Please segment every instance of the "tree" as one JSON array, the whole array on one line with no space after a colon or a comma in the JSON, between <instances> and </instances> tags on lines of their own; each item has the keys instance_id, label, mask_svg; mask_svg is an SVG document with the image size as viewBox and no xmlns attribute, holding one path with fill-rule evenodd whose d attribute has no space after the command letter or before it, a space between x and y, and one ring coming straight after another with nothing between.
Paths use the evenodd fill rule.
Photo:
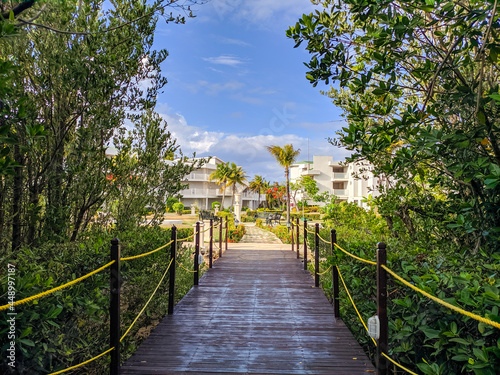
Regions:
<instances>
[{"instance_id":1,"label":"tree","mask_svg":"<svg viewBox=\"0 0 500 375\"><path fill-rule=\"evenodd\" d=\"M374 174L388 181L377 201L379 212L391 221L398 219L412 237L418 232L429 238L451 239L465 244L476 252L482 242L485 249L499 250L500 217L499 68L498 62L500 26L496 1L367 1L355 0L336 2L328 0L321 3L326 8L314 14L304 15L298 23L287 31L287 35L295 40L297 48L303 41L307 43L306 49L312 54L306 77L314 86L319 82L337 81L340 88L326 92L337 106L343 108L348 123L331 142L353 151L350 161L368 160L374 167Z\"/></svg>"},{"instance_id":2,"label":"tree","mask_svg":"<svg viewBox=\"0 0 500 375\"><path fill-rule=\"evenodd\" d=\"M224 208L225 195L228 179L230 173L230 169L229 162L225 163L217 164L216 170L209 175L209 181L213 181L217 183L221 188L222 193L223 193L221 205L221 210L225 209Z\"/></svg>"},{"instance_id":3,"label":"tree","mask_svg":"<svg viewBox=\"0 0 500 375\"><path fill-rule=\"evenodd\" d=\"M262 176L258 175L255 175L253 180L251 181L250 182L249 187L251 191L258 193L258 207L260 207L260 202L261 194L264 190L267 185L265 180Z\"/></svg>"},{"instance_id":4,"label":"tree","mask_svg":"<svg viewBox=\"0 0 500 375\"><path fill-rule=\"evenodd\" d=\"M300 153L300 149L294 150L293 145L289 144L282 147L276 145L266 146L267 149L271 154L278 161L279 165L285 168L286 186L286 193L287 215L287 226L291 225L290 224L290 191L289 170L290 166L295 163L297 158Z\"/></svg>"},{"instance_id":5,"label":"tree","mask_svg":"<svg viewBox=\"0 0 500 375\"><path fill-rule=\"evenodd\" d=\"M230 166L229 173L227 179L227 185L228 187L232 187L232 197L231 206L234 206L234 202L236 190L236 186L237 184L244 185L247 181L246 176L247 178L246 173L243 169L242 167L238 166L234 163L231 163Z\"/></svg>"},{"instance_id":6,"label":"tree","mask_svg":"<svg viewBox=\"0 0 500 375\"><path fill-rule=\"evenodd\" d=\"M2 249L9 247L14 250L25 244L35 245L45 240L62 241L75 239L93 218L98 209L116 199L106 178L113 164L106 152L117 132L126 123L137 123L142 114L154 108L157 94L166 82L161 73L160 65L167 56L167 52L153 50L153 38L157 20L153 15L163 13L165 6L178 6L178 1L160 1L150 5L138 0L113 2L112 6L91 0L56 3L27 2L14 7L14 19L1 19L0 24L0 134L2 141L0 168L0 222ZM1 12L10 12L13 3L1 3ZM183 22L183 16L175 17L171 15L165 21ZM28 19L36 19L36 24L20 18L21 14Z\"/></svg>"}]
</instances>

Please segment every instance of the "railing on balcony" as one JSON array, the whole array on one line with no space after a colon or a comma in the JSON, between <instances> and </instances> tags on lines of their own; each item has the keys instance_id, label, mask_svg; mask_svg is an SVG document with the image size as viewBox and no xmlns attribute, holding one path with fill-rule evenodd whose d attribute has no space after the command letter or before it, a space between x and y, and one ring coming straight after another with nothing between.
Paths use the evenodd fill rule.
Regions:
<instances>
[{"instance_id":1,"label":"railing on balcony","mask_svg":"<svg viewBox=\"0 0 500 375\"><path fill-rule=\"evenodd\" d=\"M333 194L338 197L339 196L344 196L348 195L346 193L346 189L333 189Z\"/></svg>"},{"instance_id":2,"label":"railing on balcony","mask_svg":"<svg viewBox=\"0 0 500 375\"><path fill-rule=\"evenodd\" d=\"M205 173L192 173L187 176L187 180L195 180L208 181L208 179L209 175Z\"/></svg>"},{"instance_id":3,"label":"railing on balcony","mask_svg":"<svg viewBox=\"0 0 500 375\"><path fill-rule=\"evenodd\" d=\"M347 180L348 178L348 174L346 173L335 172L334 171L332 180Z\"/></svg>"},{"instance_id":4,"label":"railing on balcony","mask_svg":"<svg viewBox=\"0 0 500 375\"><path fill-rule=\"evenodd\" d=\"M193 188L192 188L188 189L186 189L182 191L181 192L182 195L187 198L190 197L204 197L202 198L211 197L215 197L217 196L219 191L216 189Z\"/></svg>"}]
</instances>

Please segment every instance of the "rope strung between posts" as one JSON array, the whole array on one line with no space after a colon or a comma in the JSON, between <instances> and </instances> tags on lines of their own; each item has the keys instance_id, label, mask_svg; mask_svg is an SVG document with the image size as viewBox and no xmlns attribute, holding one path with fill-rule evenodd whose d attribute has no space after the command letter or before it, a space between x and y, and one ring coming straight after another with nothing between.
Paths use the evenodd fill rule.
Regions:
<instances>
[{"instance_id":1,"label":"rope strung between posts","mask_svg":"<svg viewBox=\"0 0 500 375\"><path fill-rule=\"evenodd\" d=\"M325 271L320 273L316 273L319 275L323 275L325 274L332 269L333 265L333 264Z\"/></svg>"},{"instance_id":2,"label":"rope strung between posts","mask_svg":"<svg viewBox=\"0 0 500 375\"><path fill-rule=\"evenodd\" d=\"M0 311L5 310L12 306L15 306L23 304L43 297L70 286L75 284L107 268L112 265L115 261L112 261L107 264L81 277L62 285L44 292L38 294L15 302L11 304L0 306Z\"/></svg>"},{"instance_id":3,"label":"rope strung between posts","mask_svg":"<svg viewBox=\"0 0 500 375\"><path fill-rule=\"evenodd\" d=\"M440 299L432 295L413 285L398 275L393 271L384 265L380 266L389 273L399 281L405 285L427 297L432 300L444 306L461 314L469 317L483 323L487 324L496 328L500 330L500 323L498 323L480 316L476 314L469 312L451 304Z\"/></svg>"},{"instance_id":4,"label":"rope strung between posts","mask_svg":"<svg viewBox=\"0 0 500 375\"><path fill-rule=\"evenodd\" d=\"M382 352L381 354L387 359L395 365L407 372L411 374L412 375L419 375L414 372L413 372L402 365L398 363L387 355L386 353Z\"/></svg>"},{"instance_id":5,"label":"rope strung between posts","mask_svg":"<svg viewBox=\"0 0 500 375\"><path fill-rule=\"evenodd\" d=\"M331 242L324 239L318 234L319 239L323 241L324 243L332 245L331 244Z\"/></svg>"},{"instance_id":6,"label":"rope strung between posts","mask_svg":"<svg viewBox=\"0 0 500 375\"><path fill-rule=\"evenodd\" d=\"M336 247L348 255L356 259L369 264L373 265L377 265L377 263L372 261L367 260L356 256L350 253L343 249L336 243L334 243L335 248Z\"/></svg>"},{"instance_id":7,"label":"rope strung between posts","mask_svg":"<svg viewBox=\"0 0 500 375\"><path fill-rule=\"evenodd\" d=\"M368 332L368 329L354 301L345 283L344 279L338 266L336 266L337 269L341 280L343 285L352 304L360 320L367 332ZM375 345L377 345L376 340L370 336Z\"/></svg>"},{"instance_id":8,"label":"rope strung between posts","mask_svg":"<svg viewBox=\"0 0 500 375\"><path fill-rule=\"evenodd\" d=\"M172 264L173 260L173 258L172 257L168 266L160 280L155 289L148 300L144 306L138 314L132 323L120 339L120 343L123 340L134 325L138 319L142 314L150 302L160 286L168 272Z\"/></svg>"},{"instance_id":9,"label":"rope strung between posts","mask_svg":"<svg viewBox=\"0 0 500 375\"><path fill-rule=\"evenodd\" d=\"M364 321L347 287L340 270L338 266L336 266L337 269L341 280L343 285L350 300L358 316L366 331L368 332L368 329L365 322ZM381 354L388 359L394 364L412 375L418 375L405 367L401 365L392 359L387 355L387 354L383 353ZM377 342L374 338L370 336L370 337L375 345L376 346L377 346Z\"/></svg>"},{"instance_id":10,"label":"rope strung between posts","mask_svg":"<svg viewBox=\"0 0 500 375\"><path fill-rule=\"evenodd\" d=\"M56 375L75 369L91 362L101 357L115 349L116 348L112 347L104 352L86 361L71 367L49 374L50 375Z\"/></svg>"},{"instance_id":11,"label":"rope strung between posts","mask_svg":"<svg viewBox=\"0 0 500 375\"><path fill-rule=\"evenodd\" d=\"M186 241L191 238L195 236L198 233L196 232L192 232L194 233L189 236L182 239L178 239L177 242L181 242Z\"/></svg>"},{"instance_id":12,"label":"rope strung between posts","mask_svg":"<svg viewBox=\"0 0 500 375\"><path fill-rule=\"evenodd\" d=\"M170 242L156 249L149 252L134 256L127 257L119 259L121 260L119 261L126 261L135 259L150 255L168 246L173 243L173 240L170 241Z\"/></svg>"},{"instance_id":13,"label":"rope strung between posts","mask_svg":"<svg viewBox=\"0 0 500 375\"><path fill-rule=\"evenodd\" d=\"M195 273L199 271L190 270L186 268L180 263L176 260L176 262L180 268L181 268L190 273Z\"/></svg>"}]
</instances>

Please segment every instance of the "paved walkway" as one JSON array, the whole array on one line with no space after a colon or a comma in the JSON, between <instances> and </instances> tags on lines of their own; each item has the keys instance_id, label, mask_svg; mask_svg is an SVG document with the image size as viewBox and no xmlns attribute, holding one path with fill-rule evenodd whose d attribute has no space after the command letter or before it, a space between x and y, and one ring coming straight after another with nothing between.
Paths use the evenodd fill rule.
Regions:
<instances>
[{"instance_id":1,"label":"paved walkway","mask_svg":"<svg viewBox=\"0 0 500 375\"><path fill-rule=\"evenodd\" d=\"M243 237L240 243L257 243L262 244L260 243L271 244L282 244L281 240L273 233L255 226L255 223L243 223L246 228L246 233Z\"/></svg>"}]
</instances>

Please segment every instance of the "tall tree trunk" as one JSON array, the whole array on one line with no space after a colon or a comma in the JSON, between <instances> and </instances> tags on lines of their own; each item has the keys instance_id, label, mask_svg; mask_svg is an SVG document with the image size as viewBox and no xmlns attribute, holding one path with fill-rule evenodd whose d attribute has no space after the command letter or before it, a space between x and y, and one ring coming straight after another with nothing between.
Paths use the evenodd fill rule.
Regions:
<instances>
[{"instance_id":1,"label":"tall tree trunk","mask_svg":"<svg viewBox=\"0 0 500 375\"><path fill-rule=\"evenodd\" d=\"M287 206L287 215L286 219L287 227L290 227L290 198L289 179L289 169L287 166L285 170L286 180L286 192L287 198L286 202Z\"/></svg>"},{"instance_id":2,"label":"tall tree trunk","mask_svg":"<svg viewBox=\"0 0 500 375\"><path fill-rule=\"evenodd\" d=\"M22 166L16 168L16 170L13 182L13 189L12 212L12 250L13 252L19 249L21 245L21 225L22 217L21 213L22 185L22 168L23 162L22 157L20 152L20 148L17 142L14 147L14 160Z\"/></svg>"},{"instance_id":3,"label":"tall tree trunk","mask_svg":"<svg viewBox=\"0 0 500 375\"><path fill-rule=\"evenodd\" d=\"M223 197L222 195L221 210L222 212L224 209L225 193L226 191L225 186L226 188L225 183L224 183L222 187Z\"/></svg>"}]
</instances>

